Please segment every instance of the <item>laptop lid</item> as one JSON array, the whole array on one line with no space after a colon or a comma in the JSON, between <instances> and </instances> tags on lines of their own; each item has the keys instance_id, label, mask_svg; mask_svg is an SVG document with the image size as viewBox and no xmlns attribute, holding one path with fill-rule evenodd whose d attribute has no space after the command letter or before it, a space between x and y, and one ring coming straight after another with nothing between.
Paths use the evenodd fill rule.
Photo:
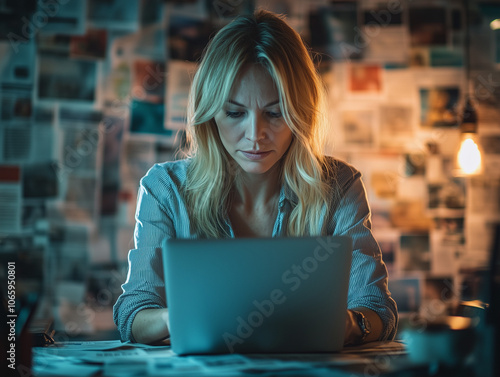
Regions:
<instances>
[{"instance_id":1,"label":"laptop lid","mask_svg":"<svg viewBox=\"0 0 500 377\"><path fill-rule=\"evenodd\" d=\"M176 354L244 353L285 353L334 352L342 349L344 337L348 287L353 243L349 237L341 236L321 237L243 238L202 240L172 239L165 240L163 246L163 260L172 349Z\"/></svg>"}]
</instances>

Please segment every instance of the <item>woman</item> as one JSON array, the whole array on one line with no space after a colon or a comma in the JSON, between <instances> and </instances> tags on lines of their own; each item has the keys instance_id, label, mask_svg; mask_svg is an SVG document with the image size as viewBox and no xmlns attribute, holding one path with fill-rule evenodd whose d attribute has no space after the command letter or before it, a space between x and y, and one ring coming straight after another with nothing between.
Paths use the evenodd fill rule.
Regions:
<instances>
[{"instance_id":1,"label":"woman","mask_svg":"<svg viewBox=\"0 0 500 377\"><path fill-rule=\"evenodd\" d=\"M155 165L141 181L136 217L135 248L129 253L129 275L114 309L114 319L124 340L148 343L167 338L169 334L162 271L160 244L165 237L190 238L289 236L334 234L352 236L354 248L348 297L345 344L353 344L394 338L397 322L397 308L387 289L387 272L378 246L371 233L370 212L359 172L348 165L322 154L323 135L322 86L308 52L297 33L279 17L267 11L259 11L254 15L237 19L219 31L208 45L193 81L188 112L192 155L187 159Z\"/></svg>"}]
</instances>

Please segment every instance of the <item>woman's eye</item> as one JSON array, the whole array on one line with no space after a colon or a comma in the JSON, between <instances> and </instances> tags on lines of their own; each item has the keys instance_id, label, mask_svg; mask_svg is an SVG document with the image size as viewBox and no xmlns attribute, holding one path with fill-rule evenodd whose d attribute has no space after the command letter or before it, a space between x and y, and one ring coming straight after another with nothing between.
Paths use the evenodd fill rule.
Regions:
<instances>
[{"instance_id":1,"label":"woman's eye","mask_svg":"<svg viewBox=\"0 0 500 377\"><path fill-rule=\"evenodd\" d=\"M282 113L280 112L268 112L268 115L272 118L280 118L282 117Z\"/></svg>"},{"instance_id":2,"label":"woman's eye","mask_svg":"<svg viewBox=\"0 0 500 377\"><path fill-rule=\"evenodd\" d=\"M232 118L238 118L242 116L243 114L243 112L230 111L226 111L226 116Z\"/></svg>"}]
</instances>

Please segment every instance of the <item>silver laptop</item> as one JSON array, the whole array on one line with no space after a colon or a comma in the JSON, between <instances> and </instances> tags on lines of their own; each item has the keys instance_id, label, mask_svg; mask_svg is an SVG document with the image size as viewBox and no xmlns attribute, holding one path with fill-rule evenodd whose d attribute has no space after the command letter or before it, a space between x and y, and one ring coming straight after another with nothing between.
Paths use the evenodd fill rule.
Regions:
<instances>
[{"instance_id":1,"label":"silver laptop","mask_svg":"<svg viewBox=\"0 0 500 377\"><path fill-rule=\"evenodd\" d=\"M176 354L251 353L299 353L339 351L343 346L352 245L351 238L342 236L320 237L246 238L204 240L168 239L163 243L163 261L172 349Z\"/></svg>"}]
</instances>

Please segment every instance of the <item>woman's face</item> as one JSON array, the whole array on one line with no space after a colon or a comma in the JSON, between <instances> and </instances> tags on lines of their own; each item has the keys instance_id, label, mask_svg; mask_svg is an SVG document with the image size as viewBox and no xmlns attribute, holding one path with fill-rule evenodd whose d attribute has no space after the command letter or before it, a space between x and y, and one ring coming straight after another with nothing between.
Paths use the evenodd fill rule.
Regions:
<instances>
[{"instance_id":1,"label":"woman's face","mask_svg":"<svg viewBox=\"0 0 500 377\"><path fill-rule=\"evenodd\" d=\"M266 172L275 165L286 152L292 140L292 132L284 120L280 109L278 92L269 73L263 68L258 65L249 65L243 69L234 84L228 100L215 118L221 141L227 151L246 173L261 174Z\"/></svg>"}]
</instances>

